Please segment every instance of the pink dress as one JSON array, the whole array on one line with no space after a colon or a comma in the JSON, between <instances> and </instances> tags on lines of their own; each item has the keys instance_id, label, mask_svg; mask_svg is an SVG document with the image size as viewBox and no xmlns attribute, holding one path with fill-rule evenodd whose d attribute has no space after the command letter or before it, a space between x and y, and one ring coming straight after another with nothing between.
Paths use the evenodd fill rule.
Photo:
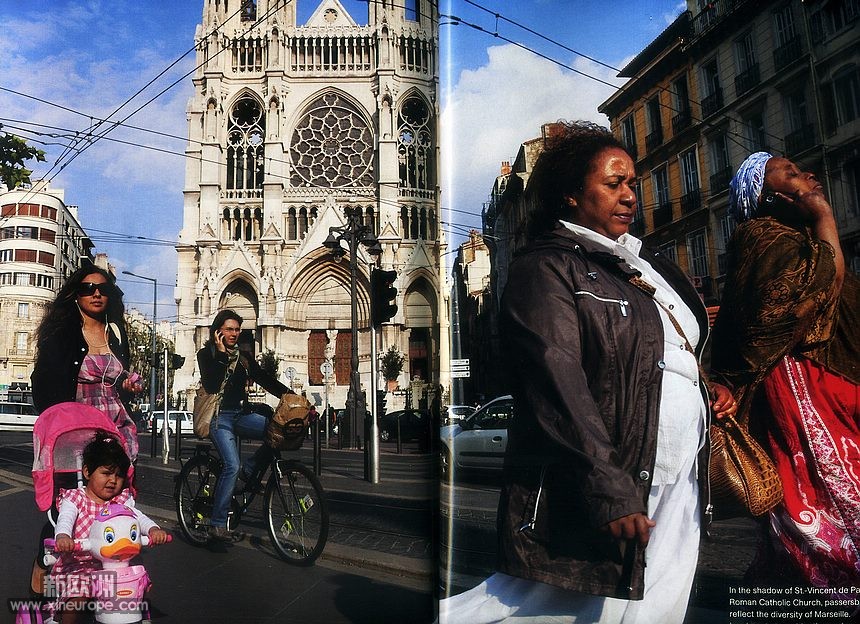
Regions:
<instances>
[{"instance_id":1,"label":"pink dress","mask_svg":"<svg viewBox=\"0 0 860 624\"><path fill-rule=\"evenodd\" d=\"M125 448L131 460L135 461L139 449L136 426L128 414L120 398L118 390L122 383L118 379L123 371L122 363L112 354L87 354L82 363L78 376L76 401L92 406L104 412L113 420L123 438Z\"/></svg>"}]
</instances>

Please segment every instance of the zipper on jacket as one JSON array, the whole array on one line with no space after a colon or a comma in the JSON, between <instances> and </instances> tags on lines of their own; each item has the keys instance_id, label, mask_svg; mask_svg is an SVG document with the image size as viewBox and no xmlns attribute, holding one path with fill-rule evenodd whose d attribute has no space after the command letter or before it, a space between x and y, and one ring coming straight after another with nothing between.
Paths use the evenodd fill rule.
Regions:
<instances>
[{"instance_id":1,"label":"zipper on jacket","mask_svg":"<svg viewBox=\"0 0 860 624\"><path fill-rule=\"evenodd\" d=\"M543 484L547 466L545 463L541 468L538 490L536 496L533 511L530 520L519 528L517 532L521 532L527 529L534 531L536 523L539 504L542 493Z\"/></svg>"},{"instance_id":2,"label":"zipper on jacket","mask_svg":"<svg viewBox=\"0 0 860 624\"><path fill-rule=\"evenodd\" d=\"M608 303L614 303L619 305L622 316L627 317L627 308L629 305L629 301L624 299L616 299L600 297L589 291L580 290L574 292L574 295L587 295L597 300Z\"/></svg>"}]
</instances>

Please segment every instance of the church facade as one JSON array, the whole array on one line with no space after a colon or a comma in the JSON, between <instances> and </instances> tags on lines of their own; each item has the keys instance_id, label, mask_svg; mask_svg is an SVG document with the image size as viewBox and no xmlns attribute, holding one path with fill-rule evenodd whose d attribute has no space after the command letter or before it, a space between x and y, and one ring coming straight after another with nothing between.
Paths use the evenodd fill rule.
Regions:
<instances>
[{"instance_id":1,"label":"church facade","mask_svg":"<svg viewBox=\"0 0 860 624\"><path fill-rule=\"evenodd\" d=\"M440 353L447 353L447 331L440 332L440 259L444 249L439 210L438 47L438 0L381 1L368 3L366 26L357 22L338 0L323 0L304 24L297 24L296 3L279 0L204 0L203 18L195 37L197 60L193 96L188 105L189 142L187 148L183 227L179 237L176 299L178 306L176 352L190 357L175 378L174 390L191 392L200 380L194 355L207 339L209 326L218 309L231 308L243 316L241 347L255 357L271 351L279 362L282 381L319 399L327 389L331 406L343 406L350 380L351 300L357 300L359 369L362 388L371 396L370 269L396 270L397 314L377 331L379 354L393 347L406 356L399 387L438 385ZM357 274L355 293L351 289L349 253L337 260L323 245L332 228L359 225L378 239L383 253L372 258L360 244L355 255Z\"/></svg>"}]
</instances>

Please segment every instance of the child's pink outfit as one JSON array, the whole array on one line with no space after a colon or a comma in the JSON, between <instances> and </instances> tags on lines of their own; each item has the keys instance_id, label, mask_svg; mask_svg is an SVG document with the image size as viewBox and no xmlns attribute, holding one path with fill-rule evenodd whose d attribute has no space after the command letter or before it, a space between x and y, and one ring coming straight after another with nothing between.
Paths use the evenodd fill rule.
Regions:
<instances>
[{"instance_id":1,"label":"child's pink outfit","mask_svg":"<svg viewBox=\"0 0 860 624\"><path fill-rule=\"evenodd\" d=\"M140 535L148 535L150 529L158 526L153 520L135 508L135 503L128 487L108 502L97 502L87 497L85 485L75 489L60 489L55 535L63 534L71 536L75 539L87 539L91 528L98 514L109 504L119 504L124 505L133 511L140 525ZM57 560L49 574L57 597L61 600L74 597L89 597L91 589L90 581L93 572L102 569L102 564L87 551L74 551L65 553L57 553Z\"/></svg>"}]
</instances>

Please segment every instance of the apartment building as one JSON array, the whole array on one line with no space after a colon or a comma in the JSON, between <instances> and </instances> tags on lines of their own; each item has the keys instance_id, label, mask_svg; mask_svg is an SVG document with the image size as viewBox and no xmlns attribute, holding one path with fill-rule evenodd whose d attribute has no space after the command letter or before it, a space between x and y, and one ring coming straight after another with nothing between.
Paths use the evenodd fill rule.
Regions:
<instances>
[{"instance_id":1,"label":"apartment building","mask_svg":"<svg viewBox=\"0 0 860 624\"><path fill-rule=\"evenodd\" d=\"M822 2L717 0L713 2L688 1L687 10L618 74L630 80L598 108L610 118L613 131L632 149L640 176L640 210L632 231L674 259L692 276L706 304L718 302L725 269L725 248L734 226L727 214L728 183L738 165L753 151L764 150L788 157L820 175L836 212L846 258L855 271L860 269L858 171L860 160L860 66L857 19L860 13L857 0Z\"/></svg>"},{"instance_id":2,"label":"apartment building","mask_svg":"<svg viewBox=\"0 0 860 624\"><path fill-rule=\"evenodd\" d=\"M92 242L78 221L77 206L65 205L64 190L51 188L47 182L36 182L29 188L20 188L0 193L0 400L28 400L30 390L30 379L35 353L35 331L42 317L45 305L51 301L67 276L85 260L94 262Z\"/></svg>"}]
</instances>

